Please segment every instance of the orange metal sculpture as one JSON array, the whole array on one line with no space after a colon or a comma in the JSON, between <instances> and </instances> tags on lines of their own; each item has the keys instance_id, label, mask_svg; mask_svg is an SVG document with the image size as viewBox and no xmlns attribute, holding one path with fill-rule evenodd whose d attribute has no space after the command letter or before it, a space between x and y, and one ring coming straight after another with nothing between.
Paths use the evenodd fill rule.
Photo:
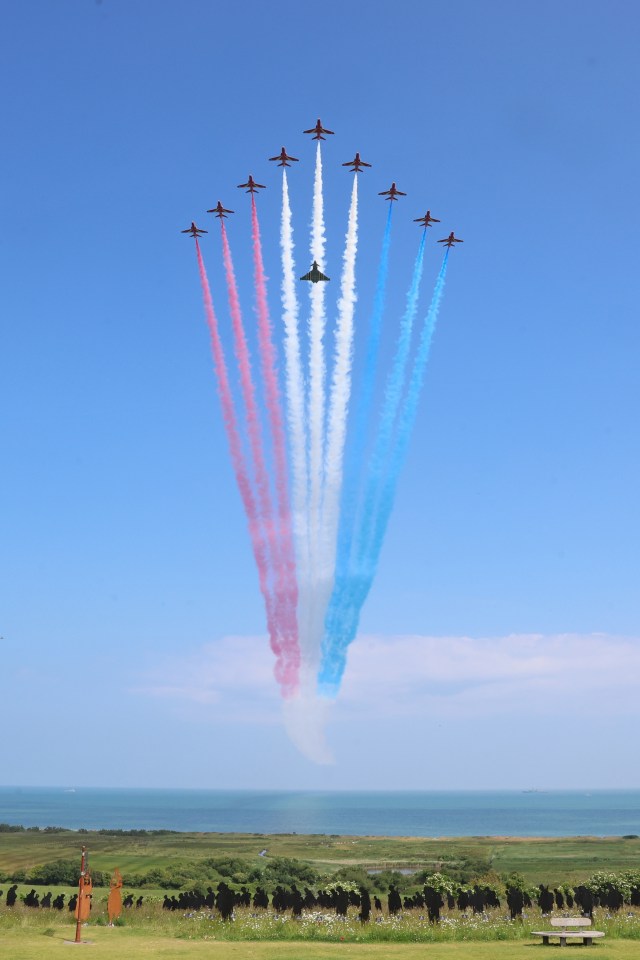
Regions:
<instances>
[{"instance_id":1,"label":"orange metal sculpture","mask_svg":"<svg viewBox=\"0 0 640 960\"><path fill-rule=\"evenodd\" d=\"M79 889L77 902L75 911L76 923L76 928L75 943L81 943L81 929L82 923L88 920L91 908L92 882L89 870L88 857L88 852L83 845L82 850L81 868L79 882Z\"/></svg>"},{"instance_id":2,"label":"orange metal sculpture","mask_svg":"<svg viewBox=\"0 0 640 960\"><path fill-rule=\"evenodd\" d=\"M109 920L109 924L113 925L120 915L122 910L122 904L121 889L123 885L123 879L119 869L115 868L110 883L110 892L107 904L107 909Z\"/></svg>"}]
</instances>

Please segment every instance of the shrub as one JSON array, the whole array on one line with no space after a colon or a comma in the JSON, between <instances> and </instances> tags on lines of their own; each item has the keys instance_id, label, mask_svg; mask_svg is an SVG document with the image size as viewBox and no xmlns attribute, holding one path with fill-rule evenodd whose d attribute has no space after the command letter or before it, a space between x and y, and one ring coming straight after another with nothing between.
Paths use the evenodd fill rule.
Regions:
<instances>
[{"instance_id":1,"label":"shrub","mask_svg":"<svg viewBox=\"0 0 640 960\"><path fill-rule=\"evenodd\" d=\"M286 858L273 858L267 862L262 873L262 880L266 883L274 885L279 884L289 886L296 884L314 885L320 880L320 874L314 868L302 861Z\"/></svg>"}]
</instances>

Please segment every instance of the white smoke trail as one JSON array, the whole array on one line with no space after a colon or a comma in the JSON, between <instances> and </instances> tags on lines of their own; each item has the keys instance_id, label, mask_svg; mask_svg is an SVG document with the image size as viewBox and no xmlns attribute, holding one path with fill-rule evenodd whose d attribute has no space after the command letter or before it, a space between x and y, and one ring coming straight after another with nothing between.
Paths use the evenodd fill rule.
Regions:
<instances>
[{"instance_id":1,"label":"white smoke trail","mask_svg":"<svg viewBox=\"0 0 640 960\"><path fill-rule=\"evenodd\" d=\"M293 525L298 571L298 611L299 637L301 649L308 634L309 600L308 470L306 448L305 395L298 324L299 305L296 293L296 278L293 252L294 248L292 220L286 171L283 167L281 232L282 288L283 319L285 330L285 359L287 412L291 445Z\"/></svg>"},{"instance_id":2,"label":"white smoke trail","mask_svg":"<svg viewBox=\"0 0 640 960\"><path fill-rule=\"evenodd\" d=\"M311 583L316 582L319 572L319 550L322 530L321 513L324 470L325 367L324 346L323 341L326 321L325 304L325 283L319 282L310 284L309 357L309 500L308 505L309 573ZM311 238L311 256L317 263L320 270L324 272L325 231L324 220L321 146L318 140L314 185ZM307 674L312 683L319 661L321 637L316 636L317 631L308 629L315 620L315 597L309 596L309 625L300 621L300 644L302 660L302 679Z\"/></svg>"},{"instance_id":3,"label":"white smoke trail","mask_svg":"<svg viewBox=\"0 0 640 960\"><path fill-rule=\"evenodd\" d=\"M335 762L326 738L326 729L330 716L332 704L327 700L323 700L317 697L313 691L299 691L295 696L283 701L283 717L285 729L291 740L301 753L313 762L326 765Z\"/></svg>"},{"instance_id":4,"label":"white smoke trail","mask_svg":"<svg viewBox=\"0 0 640 960\"><path fill-rule=\"evenodd\" d=\"M322 585L328 587L328 595L322 605L320 626L323 631L327 603L333 586L336 558L336 548L343 475L343 460L347 422L347 415L351 391L351 376L354 330L354 313L356 300L355 281L355 269L358 239L358 202L357 175L354 176L343 260L343 269L341 281L341 294L338 304L338 317L335 334L335 355L329 405L325 475L322 515L323 532L321 566Z\"/></svg>"}]
</instances>

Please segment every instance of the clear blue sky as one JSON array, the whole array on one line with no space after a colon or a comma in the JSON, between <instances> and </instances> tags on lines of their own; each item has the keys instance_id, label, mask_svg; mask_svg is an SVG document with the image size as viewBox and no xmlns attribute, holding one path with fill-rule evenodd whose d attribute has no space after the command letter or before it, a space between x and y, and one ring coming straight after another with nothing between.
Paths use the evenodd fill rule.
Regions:
<instances>
[{"instance_id":1,"label":"clear blue sky","mask_svg":"<svg viewBox=\"0 0 640 960\"><path fill-rule=\"evenodd\" d=\"M402 787L531 786L533 762L547 760L557 736L576 753L568 767L551 761L546 786L639 786L636 744L639 631L638 293L640 13L630 2L498 0L398 0L392 4L111 0L24 1L5 5L0 45L2 88L0 350L1 431L0 598L1 783L121 785ZM375 166L362 179L361 304L369 303L385 210L375 194L395 179L408 196L399 206L393 256L396 281L388 315L399 311L418 237L411 219L430 210L466 241L454 254L414 444L342 697L327 723L336 765L319 770L298 754L284 733L266 651L264 620L246 529L227 456L191 242L178 232L219 199L239 212L230 226L241 277L248 269L248 200L234 187L250 173L269 186L261 200L269 272L277 278L278 175L265 160L284 145L304 161L291 173L298 231L308 216L312 146L300 133L319 116L336 134L325 150L330 258L337 260L351 178L338 165L358 151ZM222 315L217 249L211 236L205 249ZM74 746L79 702L86 708L79 755ZM448 749L467 742L470 758ZM438 267L431 247L429 283ZM579 689L566 678L577 668Z\"/></svg>"}]
</instances>

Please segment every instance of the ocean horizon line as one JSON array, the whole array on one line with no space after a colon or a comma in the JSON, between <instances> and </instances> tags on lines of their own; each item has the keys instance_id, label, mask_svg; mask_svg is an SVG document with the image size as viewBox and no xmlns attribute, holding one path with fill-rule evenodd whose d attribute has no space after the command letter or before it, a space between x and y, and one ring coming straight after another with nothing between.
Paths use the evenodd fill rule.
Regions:
<instances>
[{"instance_id":1,"label":"ocean horizon line","mask_svg":"<svg viewBox=\"0 0 640 960\"><path fill-rule=\"evenodd\" d=\"M76 783L60 784L0 784L0 791L58 790L67 791L88 790L134 792L153 792L176 793L182 792L232 794L244 793L251 794L308 794L313 795L352 794L356 795L381 794L503 794L539 793L550 794L597 794L632 793L640 791L640 786L606 787L595 787L587 785L575 787L553 787L549 786L513 787L448 787L428 788L408 787L360 788L266 787L217 787L133 786L88 785Z\"/></svg>"},{"instance_id":2,"label":"ocean horizon line","mask_svg":"<svg viewBox=\"0 0 640 960\"><path fill-rule=\"evenodd\" d=\"M629 788L549 790L539 787L481 790L314 790L202 788L112 787L108 788L68 786L50 787L0 786L0 823L27 829L53 827L76 830L167 830L179 833L254 834L435 837L619 836L640 835L640 790Z\"/></svg>"}]
</instances>

